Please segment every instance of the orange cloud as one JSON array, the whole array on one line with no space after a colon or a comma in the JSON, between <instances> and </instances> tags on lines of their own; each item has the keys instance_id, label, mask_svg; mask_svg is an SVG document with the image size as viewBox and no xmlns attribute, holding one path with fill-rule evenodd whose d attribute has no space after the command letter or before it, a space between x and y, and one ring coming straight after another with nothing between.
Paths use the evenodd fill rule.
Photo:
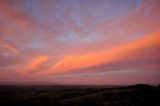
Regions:
<instances>
[{"instance_id":1,"label":"orange cloud","mask_svg":"<svg viewBox=\"0 0 160 106\"><path fill-rule=\"evenodd\" d=\"M46 62L47 60L48 62L49 57L45 55L41 56L39 56L31 61L31 62L28 66L31 68L29 69L34 69L38 68L38 66Z\"/></svg>"},{"instance_id":2,"label":"orange cloud","mask_svg":"<svg viewBox=\"0 0 160 106\"><path fill-rule=\"evenodd\" d=\"M20 52L16 49L18 48L16 48L12 45L2 40L0 40L0 43L2 47L7 49L16 54L17 54Z\"/></svg>"},{"instance_id":3,"label":"orange cloud","mask_svg":"<svg viewBox=\"0 0 160 106\"><path fill-rule=\"evenodd\" d=\"M49 57L46 55L40 55L42 56L38 56L33 59L30 61L29 62L26 66L27 67L26 71L21 72L23 73L26 73L31 72L35 70L40 68L41 64L42 65L49 60Z\"/></svg>"},{"instance_id":4,"label":"orange cloud","mask_svg":"<svg viewBox=\"0 0 160 106\"><path fill-rule=\"evenodd\" d=\"M21 9L17 8L19 7L14 8L16 7L11 7L13 6L12 3L7 2L9 1L1 1L0 4L0 8L1 16L6 17L10 20L14 22L15 24L19 26L19 28L23 30L24 31L25 31L31 28L32 26L33 28L33 24L34 22L32 20L31 16L28 15L30 14L27 14L25 10Z\"/></svg>"},{"instance_id":5,"label":"orange cloud","mask_svg":"<svg viewBox=\"0 0 160 106\"><path fill-rule=\"evenodd\" d=\"M8 49L13 52L17 54L19 53L17 49L12 46L8 44L4 44L3 47Z\"/></svg>"},{"instance_id":6,"label":"orange cloud","mask_svg":"<svg viewBox=\"0 0 160 106\"><path fill-rule=\"evenodd\" d=\"M123 45L121 45L112 49L103 51L101 52L94 53L90 53L78 55L74 55L65 57L60 61L48 70L39 73L36 75L40 76L52 74L59 73L63 72L68 71L85 68L91 67L107 63L120 60L123 59L131 59L133 58L132 55L133 54L136 52L141 50L142 49L148 48L153 46L158 45L160 44L160 32L154 32L156 33L149 34L149 35L137 40L127 44Z\"/></svg>"}]
</instances>

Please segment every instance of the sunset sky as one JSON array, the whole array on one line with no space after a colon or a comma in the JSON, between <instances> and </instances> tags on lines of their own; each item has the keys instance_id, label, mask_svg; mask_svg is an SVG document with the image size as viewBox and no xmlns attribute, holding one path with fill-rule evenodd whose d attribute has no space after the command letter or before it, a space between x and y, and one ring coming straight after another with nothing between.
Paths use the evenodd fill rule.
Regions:
<instances>
[{"instance_id":1,"label":"sunset sky","mask_svg":"<svg viewBox=\"0 0 160 106\"><path fill-rule=\"evenodd\" d=\"M140 83L153 84L160 84L160 0L0 0L0 84L77 84L75 85L84 84L104 85L103 84L115 85L136 84Z\"/></svg>"}]
</instances>

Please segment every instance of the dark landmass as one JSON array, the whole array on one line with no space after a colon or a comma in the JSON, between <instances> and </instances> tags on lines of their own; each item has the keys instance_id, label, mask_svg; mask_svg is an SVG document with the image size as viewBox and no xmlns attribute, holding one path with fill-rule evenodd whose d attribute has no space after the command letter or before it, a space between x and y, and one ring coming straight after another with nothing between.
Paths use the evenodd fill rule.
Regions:
<instances>
[{"instance_id":1,"label":"dark landmass","mask_svg":"<svg viewBox=\"0 0 160 106\"><path fill-rule=\"evenodd\" d=\"M153 86L142 84L137 84L139 85L127 86L46 86L48 85L42 86L0 86L0 106L160 106L160 86Z\"/></svg>"}]
</instances>

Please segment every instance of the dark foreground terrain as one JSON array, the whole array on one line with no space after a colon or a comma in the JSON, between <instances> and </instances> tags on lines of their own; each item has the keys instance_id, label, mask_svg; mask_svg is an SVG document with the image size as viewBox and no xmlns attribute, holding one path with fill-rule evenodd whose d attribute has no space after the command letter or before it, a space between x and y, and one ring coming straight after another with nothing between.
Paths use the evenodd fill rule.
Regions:
<instances>
[{"instance_id":1,"label":"dark foreground terrain","mask_svg":"<svg viewBox=\"0 0 160 106\"><path fill-rule=\"evenodd\" d=\"M0 106L160 106L160 87L156 86L142 85L133 85L135 86L117 87L110 88L103 86L104 87L92 86L18 86L1 86L0 89Z\"/></svg>"}]
</instances>

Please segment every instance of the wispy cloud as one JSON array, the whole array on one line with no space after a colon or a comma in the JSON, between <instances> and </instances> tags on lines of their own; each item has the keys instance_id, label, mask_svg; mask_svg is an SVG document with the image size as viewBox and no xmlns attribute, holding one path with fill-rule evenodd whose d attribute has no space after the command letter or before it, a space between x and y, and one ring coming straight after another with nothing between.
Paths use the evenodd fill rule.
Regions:
<instances>
[{"instance_id":1,"label":"wispy cloud","mask_svg":"<svg viewBox=\"0 0 160 106\"><path fill-rule=\"evenodd\" d=\"M133 74L138 75L138 71L144 72L143 78L144 82L150 82L153 77L146 75L144 71L152 71L156 74L155 70L159 70L160 52L160 30L159 32L160 24L160 4L159 0L127 0L116 1L112 0L103 0L99 1L95 0L91 1L87 0L82 1L80 0L48 0L44 1L34 0L27 0L23 1L19 0L11 1L13 0L1 0L0 3L0 66L0 75L4 77L1 82L13 80L18 81L20 78L23 81L27 79L31 81L35 79L41 81L47 81L50 77L58 75L64 75L70 74L70 76L77 74L92 73L96 72L97 74L94 74L94 78L86 78L82 81L81 80L83 76L77 76L77 83L91 83L92 82L99 83L104 82L95 77L101 76L99 73L115 72L117 76L121 73L124 68L125 73L130 72L134 69ZM108 74L107 78L113 78L108 82L121 80L121 77L112 77L112 74ZM52 81L61 83L68 79L55 77ZM127 77L126 82L132 82L132 80ZM158 78L153 82L160 82ZM75 83L71 78L68 81ZM17 78L14 76L17 75ZM147 79L150 78L150 81Z\"/></svg>"}]
</instances>

